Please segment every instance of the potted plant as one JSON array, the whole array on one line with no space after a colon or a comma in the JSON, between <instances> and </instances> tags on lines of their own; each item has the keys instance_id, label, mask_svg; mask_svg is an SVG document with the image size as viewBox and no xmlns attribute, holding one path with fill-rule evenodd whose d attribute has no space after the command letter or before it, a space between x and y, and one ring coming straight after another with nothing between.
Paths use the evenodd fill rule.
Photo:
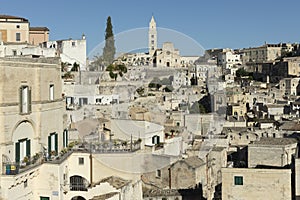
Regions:
<instances>
[{"instance_id":1,"label":"potted plant","mask_svg":"<svg viewBox=\"0 0 300 200\"><path fill-rule=\"evenodd\" d=\"M56 151L54 150L53 149L50 153L51 158L54 158L56 155Z\"/></svg>"},{"instance_id":2,"label":"potted plant","mask_svg":"<svg viewBox=\"0 0 300 200\"><path fill-rule=\"evenodd\" d=\"M29 158L26 156L25 156L22 161L21 164L22 167L26 167L24 166L29 165Z\"/></svg>"},{"instance_id":3,"label":"potted plant","mask_svg":"<svg viewBox=\"0 0 300 200\"><path fill-rule=\"evenodd\" d=\"M37 153L33 156L33 160L34 164L40 157L40 154L38 153Z\"/></svg>"}]
</instances>

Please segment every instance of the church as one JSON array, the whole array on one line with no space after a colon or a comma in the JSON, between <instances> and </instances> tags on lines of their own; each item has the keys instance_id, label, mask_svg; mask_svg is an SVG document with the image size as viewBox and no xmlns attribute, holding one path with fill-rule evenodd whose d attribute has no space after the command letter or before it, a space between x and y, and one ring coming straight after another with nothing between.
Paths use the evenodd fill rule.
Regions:
<instances>
[{"instance_id":1,"label":"church","mask_svg":"<svg viewBox=\"0 0 300 200\"><path fill-rule=\"evenodd\" d=\"M153 67L176 67L176 68L181 66L181 61L180 57L179 50L174 48L174 46L172 42L164 42L162 48L157 48L157 36L156 23L154 18L153 15L149 24L149 54L152 58L152 63Z\"/></svg>"},{"instance_id":2,"label":"church","mask_svg":"<svg viewBox=\"0 0 300 200\"><path fill-rule=\"evenodd\" d=\"M124 64L131 66L138 66L161 67L170 67L175 68L184 67L185 63L180 60L182 60L178 49L175 49L174 44L171 42L164 42L161 49L157 47L158 41L157 43L158 37L156 23L156 22L153 16L152 17L149 24L148 37L148 52L146 53L136 53L132 54L128 53L123 55L122 61L126 60ZM120 61L119 59L118 62Z\"/></svg>"}]
</instances>

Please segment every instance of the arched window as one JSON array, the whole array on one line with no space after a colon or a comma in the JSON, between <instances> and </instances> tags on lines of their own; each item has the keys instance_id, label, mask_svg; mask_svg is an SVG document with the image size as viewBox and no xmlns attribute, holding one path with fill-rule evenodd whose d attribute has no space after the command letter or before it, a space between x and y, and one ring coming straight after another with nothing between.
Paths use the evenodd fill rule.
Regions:
<instances>
[{"instance_id":1,"label":"arched window","mask_svg":"<svg viewBox=\"0 0 300 200\"><path fill-rule=\"evenodd\" d=\"M88 181L84 178L80 176L71 176L70 179L70 190L73 191L87 191L88 183Z\"/></svg>"}]
</instances>

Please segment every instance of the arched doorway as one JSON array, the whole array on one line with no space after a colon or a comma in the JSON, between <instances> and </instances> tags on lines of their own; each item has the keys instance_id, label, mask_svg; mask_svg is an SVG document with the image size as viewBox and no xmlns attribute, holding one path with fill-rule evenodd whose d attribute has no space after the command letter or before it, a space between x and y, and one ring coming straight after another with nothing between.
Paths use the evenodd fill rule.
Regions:
<instances>
[{"instance_id":1,"label":"arched doorway","mask_svg":"<svg viewBox=\"0 0 300 200\"><path fill-rule=\"evenodd\" d=\"M86 199L80 196L76 196L71 199L72 200L86 200Z\"/></svg>"},{"instance_id":2,"label":"arched doorway","mask_svg":"<svg viewBox=\"0 0 300 200\"><path fill-rule=\"evenodd\" d=\"M15 159L13 159L17 162L21 162L26 156L27 158L31 157L31 153L34 148L32 147L33 143L32 141L34 137L34 129L32 125L29 121L22 121L22 122L18 124L13 132L12 137L12 141L15 147Z\"/></svg>"}]
</instances>

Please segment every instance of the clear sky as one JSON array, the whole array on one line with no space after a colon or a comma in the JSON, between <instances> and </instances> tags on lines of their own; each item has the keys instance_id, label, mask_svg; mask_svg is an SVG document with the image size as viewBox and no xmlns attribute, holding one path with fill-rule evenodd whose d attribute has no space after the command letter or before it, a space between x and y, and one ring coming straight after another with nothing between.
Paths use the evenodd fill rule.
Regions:
<instances>
[{"instance_id":1,"label":"clear sky","mask_svg":"<svg viewBox=\"0 0 300 200\"><path fill-rule=\"evenodd\" d=\"M299 12L300 4L300 0L287 0L283 1L275 0L216 0L212 1L208 0L153 0L149 1L143 0L89 0L85 1L75 0L53 0L49 1L27 0L0 0L0 14L5 14L23 17L29 19L32 26L47 26L50 30L50 40L66 39L70 38L79 39L83 33L86 35L88 44L88 52L104 40L106 21L108 15L112 17L114 35L115 34L134 29L148 26L152 13L155 17L158 27L171 29L185 34L192 38L200 44L206 49L213 48L239 48L262 45L265 41L269 43L290 42L298 42L300 34Z\"/></svg>"}]
</instances>

